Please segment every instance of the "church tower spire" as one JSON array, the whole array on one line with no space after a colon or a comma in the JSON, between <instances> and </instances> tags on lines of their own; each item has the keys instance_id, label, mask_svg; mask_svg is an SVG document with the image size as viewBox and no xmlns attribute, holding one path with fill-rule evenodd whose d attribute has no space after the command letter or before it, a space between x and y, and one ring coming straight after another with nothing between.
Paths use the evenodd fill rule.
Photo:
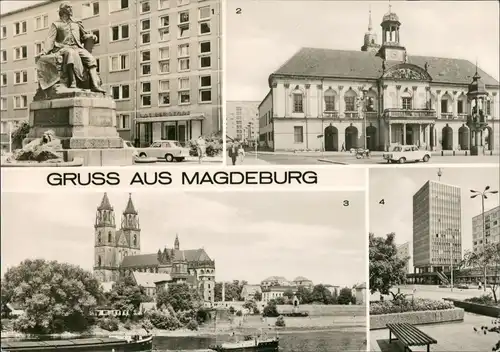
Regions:
<instances>
[{"instance_id":1,"label":"church tower spire","mask_svg":"<svg viewBox=\"0 0 500 352\"><path fill-rule=\"evenodd\" d=\"M365 33L364 38L364 43L362 47L361 46L361 51L370 52L378 52L380 46L377 42L377 36L375 32L373 30L372 18L371 13L371 7L369 10L369 16L368 31Z\"/></svg>"},{"instance_id":2,"label":"church tower spire","mask_svg":"<svg viewBox=\"0 0 500 352\"><path fill-rule=\"evenodd\" d=\"M138 212L135 207L132 199L132 195L133 194L129 193L129 197L125 209L122 214L121 229L121 235L124 239L120 239L120 244L125 247L123 250L125 255L135 255L139 254L140 250L140 232L141 232Z\"/></svg>"},{"instance_id":3,"label":"church tower spire","mask_svg":"<svg viewBox=\"0 0 500 352\"><path fill-rule=\"evenodd\" d=\"M177 233L176 236L174 244L174 248L175 250L179 250L180 247L178 235Z\"/></svg>"},{"instance_id":4,"label":"church tower spire","mask_svg":"<svg viewBox=\"0 0 500 352\"><path fill-rule=\"evenodd\" d=\"M97 208L94 227L95 231L94 256L94 274L99 281L104 282L116 281L118 279L119 267L119 263L116 255L118 251L116 231L115 216L114 210L106 193L105 192L100 204Z\"/></svg>"}]
</instances>

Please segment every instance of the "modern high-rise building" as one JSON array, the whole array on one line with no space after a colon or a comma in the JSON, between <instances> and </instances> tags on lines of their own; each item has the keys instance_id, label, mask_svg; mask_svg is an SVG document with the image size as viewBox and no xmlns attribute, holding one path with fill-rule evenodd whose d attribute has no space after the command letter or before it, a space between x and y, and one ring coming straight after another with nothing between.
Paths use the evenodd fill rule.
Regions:
<instances>
[{"instance_id":1,"label":"modern high-rise building","mask_svg":"<svg viewBox=\"0 0 500 352\"><path fill-rule=\"evenodd\" d=\"M498 206L489 210L485 211L484 216L484 238L483 235L483 225L482 214L473 217L472 224L473 250L476 251L483 246L484 243L488 244L491 243L500 243L500 206Z\"/></svg>"},{"instance_id":2,"label":"modern high-rise building","mask_svg":"<svg viewBox=\"0 0 500 352\"><path fill-rule=\"evenodd\" d=\"M398 258L405 260L406 265L405 266L405 271L406 273L410 273L409 268L409 263L411 255L410 252L410 244L411 243L407 242L405 243L397 246L397 254Z\"/></svg>"},{"instance_id":3,"label":"modern high-rise building","mask_svg":"<svg viewBox=\"0 0 500 352\"><path fill-rule=\"evenodd\" d=\"M416 273L445 272L450 272L451 264L456 265L461 261L462 255L461 230L461 191L460 187L429 180L413 195L413 263Z\"/></svg>"},{"instance_id":4,"label":"modern high-rise building","mask_svg":"<svg viewBox=\"0 0 500 352\"><path fill-rule=\"evenodd\" d=\"M141 146L148 146L153 140L168 139L183 142L205 135L222 132L221 61L221 0L72 0L74 19L81 19L84 27L99 38L92 52L98 62L98 68L105 87L116 101L117 109L116 126L121 137ZM9 125L28 120L28 109L38 86L35 62L35 57L41 52L51 24L58 19L59 0L48 0L0 15L1 50L0 54L1 74L1 112L2 132L7 133ZM2 136L2 144L8 143L8 136Z\"/></svg>"},{"instance_id":5,"label":"modern high-rise building","mask_svg":"<svg viewBox=\"0 0 500 352\"><path fill-rule=\"evenodd\" d=\"M231 139L236 139L246 144L251 145L255 142L259 134L259 120L258 111L259 101L226 101L226 135Z\"/></svg>"}]
</instances>

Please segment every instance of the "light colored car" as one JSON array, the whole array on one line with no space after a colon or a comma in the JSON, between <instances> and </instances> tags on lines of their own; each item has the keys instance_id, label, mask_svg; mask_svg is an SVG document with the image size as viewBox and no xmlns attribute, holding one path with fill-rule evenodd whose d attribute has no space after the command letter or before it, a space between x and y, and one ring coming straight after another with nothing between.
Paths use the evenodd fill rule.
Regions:
<instances>
[{"instance_id":1,"label":"light colored car","mask_svg":"<svg viewBox=\"0 0 500 352\"><path fill-rule=\"evenodd\" d=\"M138 151L137 150L130 141L123 140L123 148L126 149L130 149L132 152L132 156L134 157L138 157L139 155Z\"/></svg>"},{"instance_id":2,"label":"light colored car","mask_svg":"<svg viewBox=\"0 0 500 352\"><path fill-rule=\"evenodd\" d=\"M383 153L383 158L389 163L394 163L398 162L398 163L402 164L408 161L412 162L413 161L417 162L420 161L428 162L432 154L429 151L421 150L415 145L402 145L400 146L395 146L391 152Z\"/></svg>"},{"instance_id":3,"label":"light colored car","mask_svg":"<svg viewBox=\"0 0 500 352\"><path fill-rule=\"evenodd\" d=\"M158 140L160 141L155 141L147 148L141 148L139 151L139 157L151 157L159 159L164 159L168 162L176 161L180 162L185 160L186 157L189 157L189 149L182 146L178 141L170 140Z\"/></svg>"}]
</instances>

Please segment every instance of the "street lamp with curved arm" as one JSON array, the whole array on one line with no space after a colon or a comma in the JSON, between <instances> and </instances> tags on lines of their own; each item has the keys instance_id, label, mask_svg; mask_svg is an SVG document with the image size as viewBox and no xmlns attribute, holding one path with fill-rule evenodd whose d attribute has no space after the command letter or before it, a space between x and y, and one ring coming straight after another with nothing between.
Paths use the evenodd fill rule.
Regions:
<instances>
[{"instance_id":1,"label":"street lamp with curved arm","mask_svg":"<svg viewBox=\"0 0 500 352\"><path fill-rule=\"evenodd\" d=\"M485 219L484 200L488 198L488 194L496 194L499 192L496 190L491 190L490 186L486 186L484 190L482 192L471 189L470 192L473 193L470 197L471 199L475 198L478 196L482 197L481 198L482 210L482 220L483 248L484 250L486 244L485 227ZM486 291L487 275L487 267L485 264L484 269L484 280L483 291Z\"/></svg>"}]
</instances>

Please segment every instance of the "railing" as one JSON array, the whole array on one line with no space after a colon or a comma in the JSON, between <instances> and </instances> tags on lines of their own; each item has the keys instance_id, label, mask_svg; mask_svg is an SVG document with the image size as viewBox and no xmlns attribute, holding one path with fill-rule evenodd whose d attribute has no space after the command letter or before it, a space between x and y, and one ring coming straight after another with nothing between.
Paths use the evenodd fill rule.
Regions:
<instances>
[{"instance_id":1,"label":"railing","mask_svg":"<svg viewBox=\"0 0 500 352\"><path fill-rule=\"evenodd\" d=\"M412 110L400 109L396 109L390 108L392 109L385 109L383 114L387 117L392 118L415 118L432 119L436 119L436 110L418 109Z\"/></svg>"},{"instance_id":2,"label":"railing","mask_svg":"<svg viewBox=\"0 0 500 352\"><path fill-rule=\"evenodd\" d=\"M466 120L467 118L467 113L459 113L458 116L459 119Z\"/></svg>"},{"instance_id":3,"label":"railing","mask_svg":"<svg viewBox=\"0 0 500 352\"><path fill-rule=\"evenodd\" d=\"M449 112L442 112L441 114L441 118L444 119L453 119L453 113Z\"/></svg>"},{"instance_id":4,"label":"railing","mask_svg":"<svg viewBox=\"0 0 500 352\"><path fill-rule=\"evenodd\" d=\"M359 114L358 112L346 111L345 114L345 118L355 119L359 118Z\"/></svg>"},{"instance_id":5,"label":"railing","mask_svg":"<svg viewBox=\"0 0 500 352\"><path fill-rule=\"evenodd\" d=\"M339 117L339 112L337 111L326 111L323 113L323 117L326 118L338 119Z\"/></svg>"},{"instance_id":6,"label":"railing","mask_svg":"<svg viewBox=\"0 0 500 352\"><path fill-rule=\"evenodd\" d=\"M371 111L367 112L365 112L366 118L372 119L376 119L378 115L377 112Z\"/></svg>"}]
</instances>

